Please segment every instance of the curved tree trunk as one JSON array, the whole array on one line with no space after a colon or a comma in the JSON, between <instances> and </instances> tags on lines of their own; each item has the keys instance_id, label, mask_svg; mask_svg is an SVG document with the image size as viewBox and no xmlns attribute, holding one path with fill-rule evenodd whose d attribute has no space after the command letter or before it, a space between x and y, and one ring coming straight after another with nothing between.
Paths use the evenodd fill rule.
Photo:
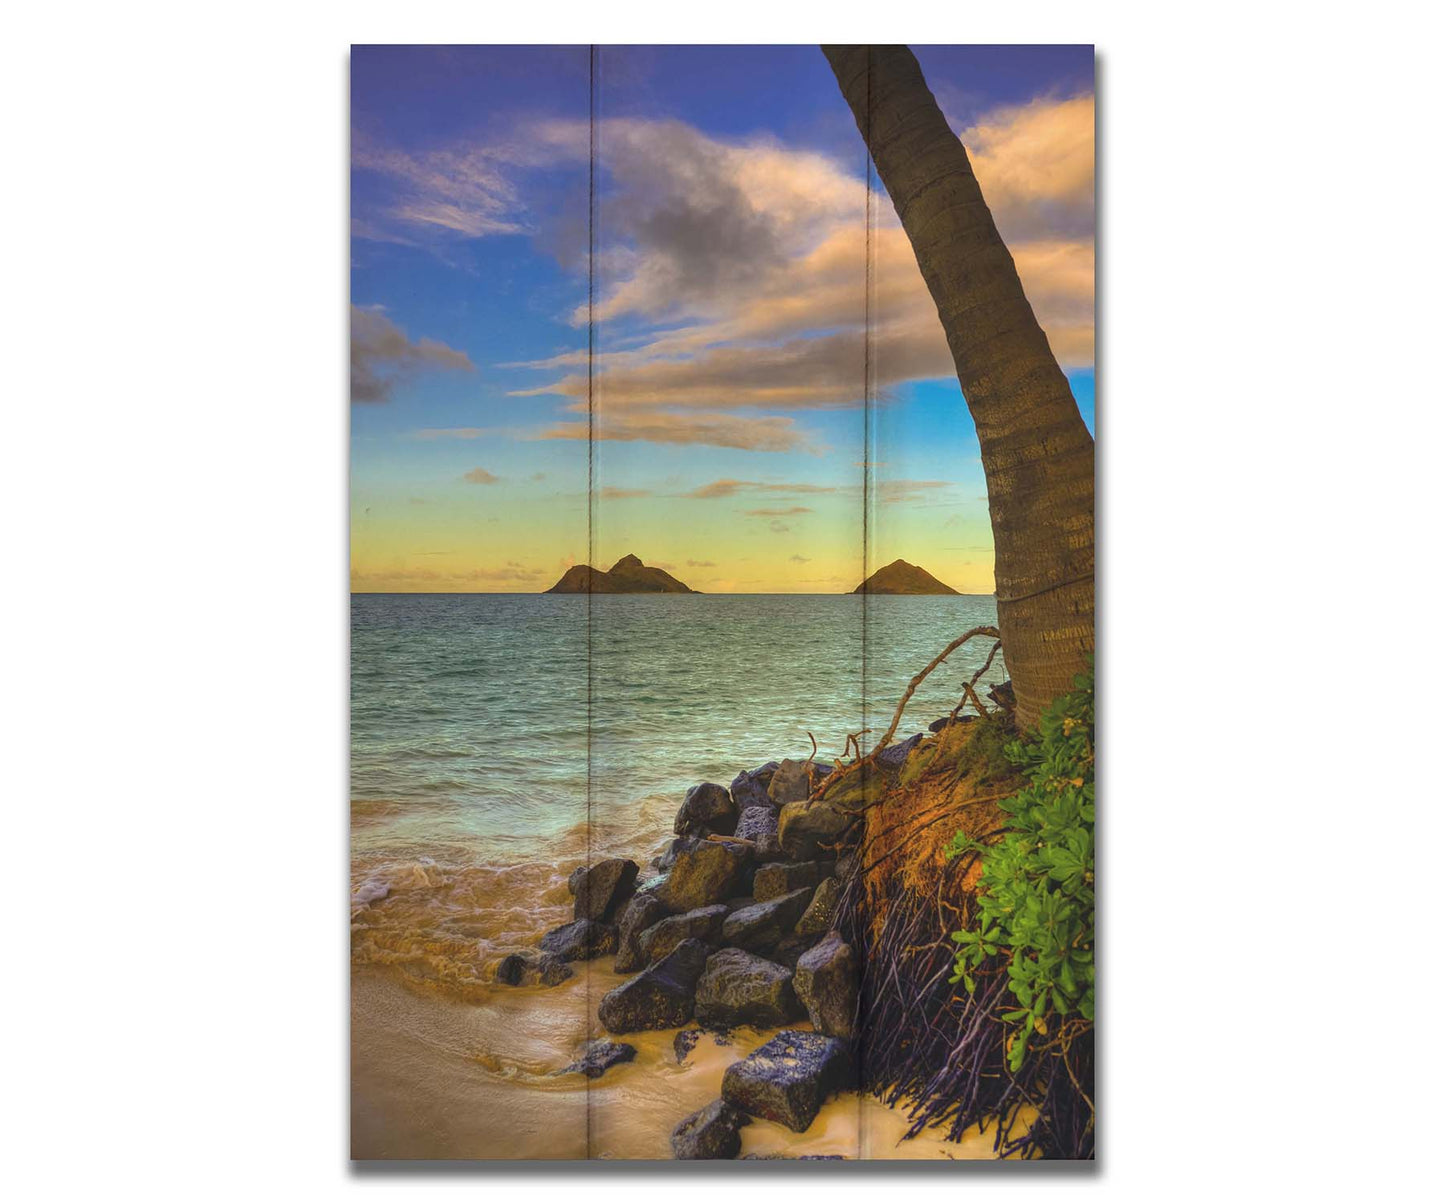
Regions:
<instances>
[{"instance_id":1,"label":"curved tree trunk","mask_svg":"<svg viewBox=\"0 0 1445 1204\"><path fill-rule=\"evenodd\" d=\"M906 232L939 313L980 442L995 545L996 590L1004 656L1016 691L1019 723L1032 725L1045 705L1068 688L1094 645L1094 443L1022 288L1013 260L998 232L959 138L950 129L907 47L824 46L826 55Z\"/></svg>"}]
</instances>

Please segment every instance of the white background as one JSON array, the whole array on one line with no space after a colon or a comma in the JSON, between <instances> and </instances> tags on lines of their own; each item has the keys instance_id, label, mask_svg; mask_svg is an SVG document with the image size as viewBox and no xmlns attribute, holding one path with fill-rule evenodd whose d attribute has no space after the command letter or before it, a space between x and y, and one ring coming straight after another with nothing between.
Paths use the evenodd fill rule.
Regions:
<instances>
[{"instance_id":1,"label":"white background","mask_svg":"<svg viewBox=\"0 0 1445 1204\"><path fill-rule=\"evenodd\" d=\"M555 1190L619 1200L650 1190L712 1201L740 1191L733 1167L657 1182L620 1167L557 1175L355 1175L346 1164L346 59L351 41L1091 41L1099 45L1101 344L1098 378L1104 748L1102 1158L1090 1174L951 1166L962 1183L913 1176L904 1191L1015 1195L1102 1193L1129 1200L1413 1195L1439 1137L1441 389L1439 31L1427 5L1143 4L727 4L157 3L12 6L0 42L5 159L3 292L4 734L4 1177L18 1199L145 1195L162 1200L424 1196ZM801 1183L775 1168L741 1190L856 1198L888 1189L877 1167Z\"/></svg>"}]
</instances>

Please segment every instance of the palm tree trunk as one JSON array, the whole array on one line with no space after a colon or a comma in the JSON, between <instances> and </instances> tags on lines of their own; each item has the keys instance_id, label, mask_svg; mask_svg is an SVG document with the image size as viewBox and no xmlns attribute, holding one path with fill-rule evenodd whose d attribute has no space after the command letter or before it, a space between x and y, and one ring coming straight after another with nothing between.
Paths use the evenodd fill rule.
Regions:
<instances>
[{"instance_id":1,"label":"palm tree trunk","mask_svg":"<svg viewBox=\"0 0 1445 1204\"><path fill-rule=\"evenodd\" d=\"M981 446L995 547L996 590L1004 656L1013 681L1021 725L1036 723L1041 708L1068 688L1094 646L1094 442L1082 420L1068 384L1025 295L1012 258L995 225L959 138L950 129L907 47L827 46L823 49L901 221L940 316Z\"/></svg>"}]
</instances>

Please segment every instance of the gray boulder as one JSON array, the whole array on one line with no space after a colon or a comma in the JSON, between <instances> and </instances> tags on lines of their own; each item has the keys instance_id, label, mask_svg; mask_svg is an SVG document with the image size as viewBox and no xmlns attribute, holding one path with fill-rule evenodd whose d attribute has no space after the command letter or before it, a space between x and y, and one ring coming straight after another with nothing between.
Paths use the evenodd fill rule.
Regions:
<instances>
[{"instance_id":1,"label":"gray boulder","mask_svg":"<svg viewBox=\"0 0 1445 1204\"><path fill-rule=\"evenodd\" d=\"M852 1040L857 1032L856 1016L858 1004L860 968L855 950L833 931L798 959L794 979L794 987L816 1031L846 1040Z\"/></svg>"},{"instance_id":2,"label":"gray boulder","mask_svg":"<svg viewBox=\"0 0 1445 1204\"><path fill-rule=\"evenodd\" d=\"M740 1128L751 1123L751 1117L719 1099L684 1119L672 1132L670 1139L674 1159L692 1160L736 1158L741 1148Z\"/></svg>"},{"instance_id":3,"label":"gray boulder","mask_svg":"<svg viewBox=\"0 0 1445 1204\"><path fill-rule=\"evenodd\" d=\"M633 894L638 874L638 865L629 859L611 858L581 869L580 875L574 871L574 918L601 921L612 920L623 903Z\"/></svg>"},{"instance_id":4,"label":"gray boulder","mask_svg":"<svg viewBox=\"0 0 1445 1204\"><path fill-rule=\"evenodd\" d=\"M686 939L698 939L711 946L716 944L725 918L729 910L727 904L719 903L674 916L669 915L657 921L638 937L637 943L645 964L649 964L665 956Z\"/></svg>"},{"instance_id":5,"label":"gray boulder","mask_svg":"<svg viewBox=\"0 0 1445 1204\"><path fill-rule=\"evenodd\" d=\"M724 901L738 892L735 888L741 885L752 862L750 850L745 845L689 838L686 844L677 849L675 859L667 878L656 890L657 897L674 913L682 913Z\"/></svg>"},{"instance_id":6,"label":"gray boulder","mask_svg":"<svg viewBox=\"0 0 1445 1204\"><path fill-rule=\"evenodd\" d=\"M787 759L781 762L770 782L768 789L769 799L778 806L806 799L814 785L831 771L831 767L808 761ZM809 770L813 773L810 779Z\"/></svg>"},{"instance_id":7,"label":"gray boulder","mask_svg":"<svg viewBox=\"0 0 1445 1204\"><path fill-rule=\"evenodd\" d=\"M916 733L905 740L892 744L882 751L876 759L876 764L886 769L900 769L911 753L923 739L922 733Z\"/></svg>"},{"instance_id":8,"label":"gray boulder","mask_svg":"<svg viewBox=\"0 0 1445 1204\"><path fill-rule=\"evenodd\" d=\"M831 863L816 861L780 862L760 866L755 874L753 895L760 902L765 901L804 887L815 887L832 869Z\"/></svg>"},{"instance_id":9,"label":"gray boulder","mask_svg":"<svg viewBox=\"0 0 1445 1204\"><path fill-rule=\"evenodd\" d=\"M636 1048L630 1044L612 1042L602 1039L588 1041L579 1059L557 1074L580 1073L591 1079L598 1078L613 1065L632 1061L636 1055Z\"/></svg>"},{"instance_id":10,"label":"gray boulder","mask_svg":"<svg viewBox=\"0 0 1445 1204\"><path fill-rule=\"evenodd\" d=\"M643 954L639 941L641 934L657 922L670 914L665 905L652 892L635 894L620 913L617 954L614 964L614 971L621 973L631 973L644 968L649 961Z\"/></svg>"},{"instance_id":11,"label":"gray boulder","mask_svg":"<svg viewBox=\"0 0 1445 1204\"><path fill-rule=\"evenodd\" d=\"M609 1032L622 1033L683 1027L693 1016L695 987L706 965L709 950L701 941L686 940L662 960L605 994L598 1007L598 1019Z\"/></svg>"},{"instance_id":12,"label":"gray boulder","mask_svg":"<svg viewBox=\"0 0 1445 1204\"><path fill-rule=\"evenodd\" d=\"M744 1059L730 1065L723 1075L722 1100L743 1112L780 1123L797 1132L805 1132L828 1096L851 1085L853 1065L845 1042L818 1033L784 1030Z\"/></svg>"},{"instance_id":13,"label":"gray boulder","mask_svg":"<svg viewBox=\"0 0 1445 1204\"><path fill-rule=\"evenodd\" d=\"M846 883L848 879L854 875L859 868L859 860L857 852L850 852L839 859L835 864L833 876Z\"/></svg>"},{"instance_id":14,"label":"gray boulder","mask_svg":"<svg viewBox=\"0 0 1445 1204\"><path fill-rule=\"evenodd\" d=\"M749 806L741 813L735 833L739 837L753 841L753 854L756 861L761 862L781 860L786 857L778 840L778 810L770 804Z\"/></svg>"},{"instance_id":15,"label":"gray boulder","mask_svg":"<svg viewBox=\"0 0 1445 1204\"><path fill-rule=\"evenodd\" d=\"M729 792L735 808L739 814L754 806L769 806L770 802L767 791L767 782L762 779L759 771L743 771L734 778Z\"/></svg>"},{"instance_id":16,"label":"gray boulder","mask_svg":"<svg viewBox=\"0 0 1445 1204\"><path fill-rule=\"evenodd\" d=\"M703 783L689 789L675 817L674 832L679 836L702 836L710 833L732 835L740 812L726 788L714 783Z\"/></svg>"},{"instance_id":17,"label":"gray boulder","mask_svg":"<svg viewBox=\"0 0 1445 1204\"><path fill-rule=\"evenodd\" d=\"M780 897L734 911L724 921L721 934L722 943L753 952L766 953L792 932L797 921L809 906L813 892L812 888L804 887Z\"/></svg>"},{"instance_id":18,"label":"gray boulder","mask_svg":"<svg viewBox=\"0 0 1445 1204\"><path fill-rule=\"evenodd\" d=\"M835 850L857 820L857 816L834 808L823 802L812 803L794 802L782 807L779 818L779 842L786 853L795 860L833 859L836 855Z\"/></svg>"},{"instance_id":19,"label":"gray boulder","mask_svg":"<svg viewBox=\"0 0 1445 1204\"><path fill-rule=\"evenodd\" d=\"M795 926L795 933L804 936L815 937L825 933L832 927L843 884L837 877L829 877L822 880L815 890L809 906Z\"/></svg>"},{"instance_id":20,"label":"gray boulder","mask_svg":"<svg viewBox=\"0 0 1445 1204\"><path fill-rule=\"evenodd\" d=\"M673 1046L676 1060L679 1065L684 1064L692 1050L703 1035L703 1031L699 1028L685 1028L678 1031L675 1036Z\"/></svg>"},{"instance_id":21,"label":"gray boulder","mask_svg":"<svg viewBox=\"0 0 1445 1204\"><path fill-rule=\"evenodd\" d=\"M615 927L586 918L576 920L551 931L542 938L539 946L543 952L554 954L567 961L584 961L614 952L617 947L617 932Z\"/></svg>"},{"instance_id":22,"label":"gray boulder","mask_svg":"<svg viewBox=\"0 0 1445 1204\"><path fill-rule=\"evenodd\" d=\"M535 950L527 950L504 957L494 970L494 981L500 984L514 986L554 986L574 976L572 967L560 956Z\"/></svg>"},{"instance_id":23,"label":"gray boulder","mask_svg":"<svg viewBox=\"0 0 1445 1204\"><path fill-rule=\"evenodd\" d=\"M782 966L741 950L728 948L712 954L697 985L695 1015L701 1025L725 1029L744 1024L760 1028L778 1027L801 1018L805 1012L794 991L791 971Z\"/></svg>"}]
</instances>

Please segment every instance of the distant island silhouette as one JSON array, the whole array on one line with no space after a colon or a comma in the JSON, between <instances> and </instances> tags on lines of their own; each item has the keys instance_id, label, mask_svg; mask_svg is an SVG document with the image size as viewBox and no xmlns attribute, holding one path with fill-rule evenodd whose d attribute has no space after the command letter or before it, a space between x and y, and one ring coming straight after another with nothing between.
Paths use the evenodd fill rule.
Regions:
<instances>
[{"instance_id":1,"label":"distant island silhouette","mask_svg":"<svg viewBox=\"0 0 1445 1204\"><path fill-rule=\"evenodd\" d=\"M574 593L698 593L660 568L645 566L638 556L629 554L623 557L608 571L597 570L588 565L576 565L568 569L556 584L544 592L553 594Z\"/></svg>"},{"instance_id":2,"label":"distant island silhouette","mask_svg":"<svg viewBox=\"0 0 1445 1204\"><path fill-rule=\"evenodd\" d=\"M946 585L920 567L898 559L877 571L860 584L852 593L857 594L902 595L958 595L958 591Z\"/></svg>"}]
</instances>

